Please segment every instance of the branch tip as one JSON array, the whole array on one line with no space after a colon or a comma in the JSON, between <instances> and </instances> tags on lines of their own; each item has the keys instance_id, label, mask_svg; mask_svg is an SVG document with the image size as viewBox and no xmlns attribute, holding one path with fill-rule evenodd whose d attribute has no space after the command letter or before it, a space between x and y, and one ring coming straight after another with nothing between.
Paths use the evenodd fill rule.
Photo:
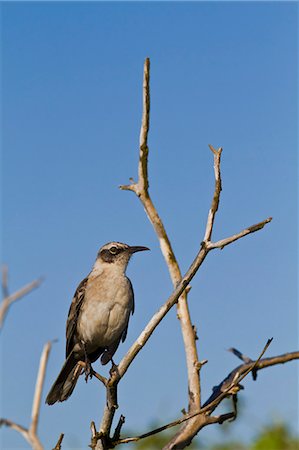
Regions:
<instances>
[{"instance_id":1,"label":"branch tip","mask_svg":"<svg viewBox=\"0 0 299 450\"><path fill-rule=\"evenodd\" d=\"M53 450L61 450L61 445L64 437L64 433L61 433L55 447L54 446Z\"/></svg>"}]
</instances>

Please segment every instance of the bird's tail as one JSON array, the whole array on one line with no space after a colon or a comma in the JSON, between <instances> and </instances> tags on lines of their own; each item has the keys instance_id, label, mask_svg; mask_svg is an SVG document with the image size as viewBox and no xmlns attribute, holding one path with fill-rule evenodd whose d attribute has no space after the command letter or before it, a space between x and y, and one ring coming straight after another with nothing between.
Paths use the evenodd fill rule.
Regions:
<instances>
[{"instance_id":1,"label":"bird's tail","mask_svg":"<svg viewBox=\"0 0 299 450\"><path fill-rule=\"evenodd\" d=\"M79 377L82 371L82 367L78 363L78 362L74 357L73 352L71 352L64 364L56 380L52 386L50 390L46 399L46 403L50 405L54 404L58 401L61 402L66 400L72 393L75 387Z\"/></svg>"}]
</instances>

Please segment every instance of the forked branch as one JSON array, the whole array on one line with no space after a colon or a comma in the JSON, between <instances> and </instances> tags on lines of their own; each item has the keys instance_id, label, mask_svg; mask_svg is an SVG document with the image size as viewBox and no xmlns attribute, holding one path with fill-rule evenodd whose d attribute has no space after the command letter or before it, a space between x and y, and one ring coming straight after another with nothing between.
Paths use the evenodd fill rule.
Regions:
<instances>
[{"instance_id":1,"label":"forked branch","mask_svg":"<svg viewBox=\"0 0 299 450\"><path fill-rule=\"evenodd\" d=\"M184 276L182 276L168 237L162 222L148 193L148 148L147 141L149 125L150 98L149 93L149 59L146 59L144 69L143 96L143 106L142 123L140 137L140 146L138 170L138 183L133 182L129 185L120 186L121 190L132 190L140 199L159 239L161 249L167 264L174 286L174 291L152 318L120 363L107 382L107 400L97 439L96 449L112 448L114 443L110 437L112 423L117 403L117 385L139 352L144 346L156 328L167 313L177 302L178 306L178 315L181 321L181 325L185 347L188 372L189 402L190 420L193 412L197 410L195 422L189 420L174 438L174 447L178 448L179 442L191 441L198 430L199 425L198 412L200 408L200 392L199 371L202 364L198 361L194 329L191 322L188 308L186 291L190 282L203 262L210 250L220 248L220 244L211 242L214 221L220 200L221 184L220 162L222 149L215 150L211 145L210 148L214 156L215 188L210 210L208 216L204 239L193 262ZM222 247L250 233L259 230L272 219L267 219L258 225L254 225L235 235L222 240Z\"/></svg>"},{"instance_id":2,"label":"forked branch","mask_svg":"<svg viewBox=\"0 0 299 450\"><path fill-rule=\"evenodd\" d=\"M149 58L146 58L144 65L143 92L143 105L142 120L140 134L140 145L138 169L138 182L127 186L119 186L124 190L132 190L139 198L152 225L155 231L160 244L161 251L167 265L174 289L182 279L182 276L179 265L163 223L155 207L148 191L149 184L148 177L148 156L149 150L147 141L148 137L150 121L150 92L149 77L150 63ZM196 344L196 338L190 316L187 300L187 291L183 290L177 302L177 315L180 321L181 328L185 349L188 379L189 407L189 412L200 409L200 383L198 359Z\"/></svg>"},{"instance_id":3,"label":"forked branch","mask_svg":"<svg viewBox=\"0 0 299 450\"><path fill-rule=\"evenodd\" d=\"M38 436L38 426L40 411L41 399L42 393L45 377L47 364L52 344L49 342L45 344L41 355L38 373L36 383L32 408L31 424L28 429L8 419L0 419L0 426L3 425L7 426L19 432L27 441L31 446L33 450L43 450L43 446Z\"/></svg>"},{"instance_id":4,"label":"forked branch","mask_svg":"<svg viewBox=\"0 0 299 450\"><path fill-rule=\"evenodd\" d=\"M212 417L211 414L224 399L235 394L239 389L239 383L250 373L254 370L258 371L267 367L285 363L290 361L299 359L299 352L288 353L278 356L262 359L262 356L272 340L269 340L263 350L258 359L249 363L245 363L235 368L218 386L213 389L213 393L205 403L201 409L192 414L186 414L180 418L143 434L138 436L119 439L114 445L135 442L168 429L189 421L194 418L200 416L200 429L204 428L205 426L217 423L221 424L235 417L235 412L231 412Z\"/></svg>"},{"instance_id":5,"label":"forked branch","mask_svg":"<svg viewBox=\"0 0 299 450\"><path fill-rule=\"evenodd\" d=\"M0 332L2 328L6 317L6 316L11 305L16 301L22 298L38 287L42 283L42 278L37 279L31 282L9 296L8 281L8 271L7 266L4 265L2 268L2 286L3 298L2 302L0 306Z\"/></svg>"}]
</instances>

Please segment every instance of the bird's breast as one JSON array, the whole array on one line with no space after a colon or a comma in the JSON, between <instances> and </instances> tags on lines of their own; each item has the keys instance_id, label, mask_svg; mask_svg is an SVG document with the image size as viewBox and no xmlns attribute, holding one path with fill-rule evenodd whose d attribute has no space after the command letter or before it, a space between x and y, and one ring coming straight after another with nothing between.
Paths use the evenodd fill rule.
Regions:
<instances>
[{"instance_id":1,"label":"bird's breast","mask_svg":"<svg viewBox=\"0 0 299 450\"><path fill-rule=\"evenodd\" d=\"M105 277L99 276L89 280L86 289L84 301L80 315L78 319L78 331L81 339L84 341L89 352L96 348L109 346L119 338L127 325L130 313L132 309L132 292L128 279L124 276L113 279L105 280Z\"/></svg>"}]
</instances>

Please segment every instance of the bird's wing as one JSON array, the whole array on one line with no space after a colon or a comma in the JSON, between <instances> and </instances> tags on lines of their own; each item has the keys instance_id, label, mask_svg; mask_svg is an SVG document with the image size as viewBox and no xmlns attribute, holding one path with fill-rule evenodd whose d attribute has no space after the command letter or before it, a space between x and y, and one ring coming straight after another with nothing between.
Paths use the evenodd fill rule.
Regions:
<instances>
[{"instance_id":1,"label":"bird's wing","mask_svg":"<svg viewBox=\"0 0 299 450\"><path fill-rule=\"evenodd\" d=\"M66 356L67 358L73 348L74 344L74 334L76 329L77 321L83 301L84 301L86 286L88 278L87 276L86 278L82 280L76 290L69 310L67 322L66 327Z\"/></svg>"},{"instance_id":2,"label":"bird's wing","mask_svg":"<svg viewBox=\"0 0 299 450\"><path fill-rule=\"evenodd\" d=\"M127 323L121 336L121 341L124 342L126 338L127 334L128 327L130 314L134 315L135 307L134 294L133 287L131 281L127 278L129 282L130 290L130 294L131 298L130 299L130 303L131 307L128 316Z\"/></svg>"}]
</instances>

